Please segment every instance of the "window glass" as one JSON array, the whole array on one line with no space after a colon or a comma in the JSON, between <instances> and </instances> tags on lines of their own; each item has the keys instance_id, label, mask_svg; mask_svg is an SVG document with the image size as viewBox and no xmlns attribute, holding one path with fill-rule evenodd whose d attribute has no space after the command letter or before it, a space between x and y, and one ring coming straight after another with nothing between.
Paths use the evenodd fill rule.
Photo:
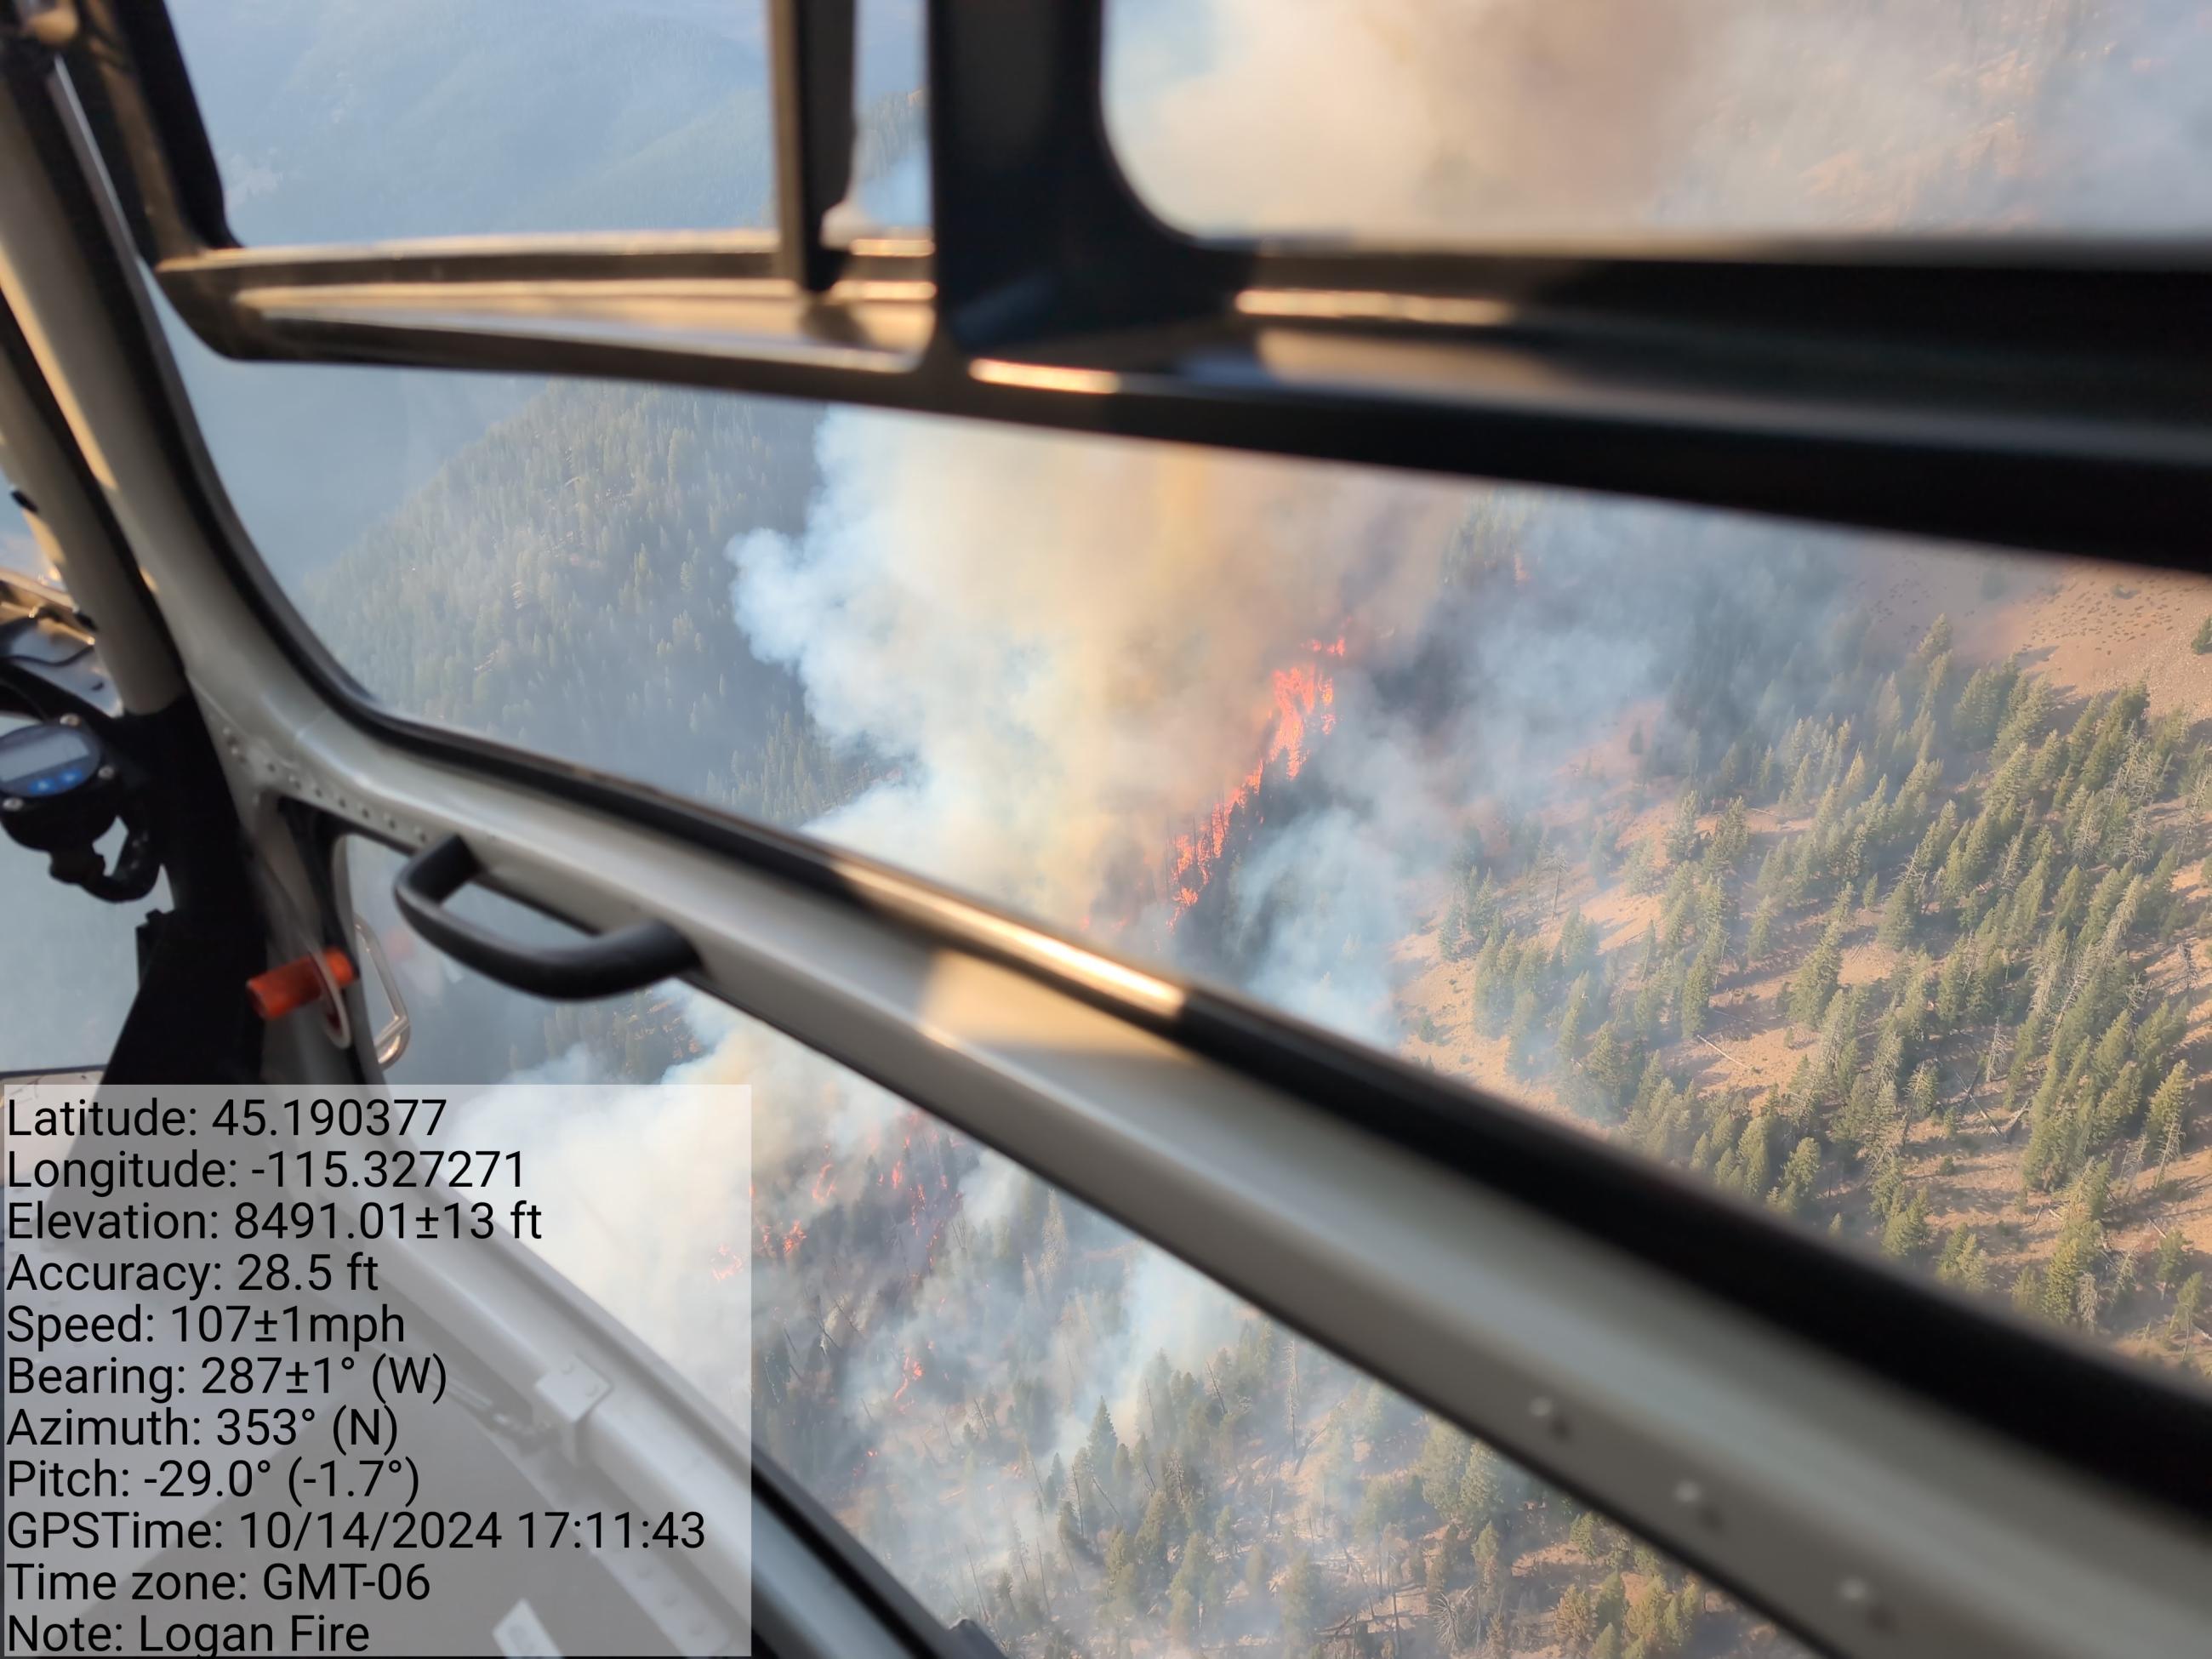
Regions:
<instances>
[{"instance_id":1,"label":"window glass","mask_svg":"<svg viewBox=\"0 0 2212 1659\"><path fill-rule=\"evenodd\" d=\"M1435 241L1660 232L1967 232L2202 233L2212 220L2212 26L2188 0L1110 0L1106 109L1115 149L1139 191L1169 220L1203 234L1316 233Z\"/></svg>"},{"instance_id":2,"label":"window glass","mask_svg":"<svg viewBox=\"0 0 2212 1659\"><path fill-rule=\"evenodd\" d=\"M409 931L388 902L398 855L356 839L346 849L350 890L406 985L415 1042L394 1077L503 1080L747 1084L752 1091L749 1192L733 1194L713 1157L654 1158L677 1132L696 1149L701 1126L661 1123L655 1097L635 1093L619 1136L562 1105L499 1128L605 1237L599 1261L560 1261L584 1286L623 1285L609 1305L653 1307L671 1331L707 1332L750 1302L750 1373L717 1363L727 1343L669 1341L662 1350L717 1407L749 1414L756 1444L815 1496L945 1625L973 1620L1008 1655L1167 1651L1228 1645L1261 1654L1358 1654L1410 1639L1437 1652L1674 1654L1795 1656L1802 1650L1670 1559L1030 1173L809 1049L680 985L580 1008L528 999L454 965ZM551 925L494 899L501 931Z\"/></svg>"},{"instance_id":3,"label":"window glass","mask_svg":"<svg viewBox=\"0 0 2212 1659\"><path fill-rule=\"evenodd\" d=\"M856 12L855 113L856 134L852 186L846 202L835 210L825 228L830 240L927 228L931 222L923 0L858 0Z\"/></svg>"},{"instance_id":4,"label":"window glass","mask_svg":"<svg viewBox=\"0 0 2212 1659\"><path fill-rule=\"evenodd\" d=\"M512 232L714 229L773 223L771 128L762 7L754 0L333 0L298 6L276 0L173 0L170 11L222 179L231 228L246 244L337 241Z\"/></svg>"},{"instance_id":5,"label":"window glass","mask_svg":"<svg viewBox=\"0 0 2212 1659\"><path fill-rule=\"evenodd\" d=\"M271 538L268 556L308 621L362 684L393 706L795 827L957 884L1132 956L1226 984L1711 1182L1780 1216L2160 1363L2201 1368L2207 1145L2197 1045L2212 989L2202 957L2212 809L2212 580L1969 550L1655 504L617 384L559 382L523 397L336 555L308 560ZM357 422L285 436L344 456L409 447L408 413L479 393L466 377L421 375L411 401L363 398ZM252 421L209 432L240 498L272 450ZM289 367L219 365L222 374L281 386ZM234 422L261 406L234 395L213 406ZM191 384L212 366L186 343Z\"/></svg>"},{"instance_id":6,"label":"window glass","mask_svg":"<svg viewBox=\"0 0 2212 1659\"><path fill-rule=\"evenodd\" d=\"M753 1294L753 1417L757 1443L814 1492L945 1622L972 1619L1008 1654L1230 1650L1353 1655L1413 1644L1438 1653L1674 1652L1797 1655L1802 1650L1648 1545L1234 1297L1158 1249L899 1100L745 1023L727 1030L708 1060L756 1084L754 1237L744 1242Z\"/></svg>"},{"instance_id":7,"label":"window glass","mask_svg":"<svg viewBox=\"0 0 2212 1659\"><path fill-rule=\"evenodd\" d=\"M0 505L0 569L26 575L52 586L62 586L59 573L55 569L13 489L6 489L6 503ZM4 477L0 476L0 489L7 488Z\"/></svg>"}]
</instances>

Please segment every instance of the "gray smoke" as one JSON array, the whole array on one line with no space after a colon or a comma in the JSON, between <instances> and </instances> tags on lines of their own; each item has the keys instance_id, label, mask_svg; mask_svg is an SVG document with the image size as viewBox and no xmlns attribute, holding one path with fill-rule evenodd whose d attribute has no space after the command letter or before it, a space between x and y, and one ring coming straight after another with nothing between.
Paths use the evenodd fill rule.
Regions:
<instances>
[{"instance_id":1,"label":"gray smoke","mask_svg":"<svg viewBox=\"0 0 2212 1659\"><path fill-rule=\"evenodd\" d=\"M2191 0L1658 0L1574 6L1542 0L1123 0L1113 9L1109 108L1115 143L1138 185L1172 218L1211 230L1351 231L1374 237L1474 240L1638 232L1974 231L2201 232L2212 219L2212 27Z\"/></svg>"}]
</instances>

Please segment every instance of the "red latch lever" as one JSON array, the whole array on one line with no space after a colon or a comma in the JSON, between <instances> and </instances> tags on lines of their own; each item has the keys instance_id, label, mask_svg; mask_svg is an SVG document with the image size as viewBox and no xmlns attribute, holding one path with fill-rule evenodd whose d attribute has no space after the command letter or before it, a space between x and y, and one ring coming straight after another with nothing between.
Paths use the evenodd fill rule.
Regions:
<instances>
[{"instance_id":1,"label":"red latch lever","mask_svg":"<svg viewBox=\"0 0 2212 1659\"><path fill-rule=\"evenodd\" d=\"M246 991L257 1013L264 1021L271 1021L322 1000L325 973L331 984L341 990L352 985L357 975L353 963L347 953L336 946L321 951L321 971L313 956L304 956L249 979Z\"/></svg>"}]
</instances>

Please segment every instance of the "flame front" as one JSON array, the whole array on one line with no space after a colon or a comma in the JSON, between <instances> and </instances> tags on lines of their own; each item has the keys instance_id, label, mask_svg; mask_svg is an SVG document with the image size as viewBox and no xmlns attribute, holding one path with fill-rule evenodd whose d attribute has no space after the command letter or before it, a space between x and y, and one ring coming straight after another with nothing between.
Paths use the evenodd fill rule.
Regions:
<instances>
[{"instance_id":1,"label":"flame front","mask_svg":"<svg viewBox=\"0 0 2212 1659\"><path fill-rule=\"evenodd\" d=\"M1324 737L1334 729L1334 690L1333 678L1318 662L1273 672L1270 689L1275 713L1261 760L1209 809L1194 830L1174 836L1167 880L1172 893L1171 928L1197 902L1223 856L1236 815L1258 799L1269 767L1280 760L1287 779L1297 779L1309 755L1310 731ZM1346 642L1341 635L1332 641L1308 641L1305 647L1319 658L1343 659Z\"/></svg>"},{"instance_id":2,"label":"flame front","mask_svg":"<svg viewBox=\"0 0 2212 1659\"><path fill-rule=\"evenodd\" d=\"M909 1353L902 1353L901 1362L902 1380L890 1401L894 1407L900 1406L912 1384L924 1376L924 1369L921 1362Z\"/></svg>"}]
</instances>

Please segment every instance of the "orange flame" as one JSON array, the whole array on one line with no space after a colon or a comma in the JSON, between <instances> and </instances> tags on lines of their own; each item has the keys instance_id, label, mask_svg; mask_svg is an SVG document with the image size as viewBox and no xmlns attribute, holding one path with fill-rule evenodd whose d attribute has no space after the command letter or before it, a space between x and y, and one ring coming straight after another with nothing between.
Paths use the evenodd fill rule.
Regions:
<instances>
[{"instance_id":1,"label":"orange flame","mask_svg":"<svg viewBox=\"0 0 2212 1659\"><path fill-rule=\"evenodd\" d=\"M782 1254L787 1257L795 1252L799 1245L807 1237L802 1224L794 1222L782 1241Z\"/></svg>"},{"instance_id":2,"label":"orange flame","mask_svg":"<svg viewBox=\"0 0 2212 1659\"><path fill-rule=\"evenodd\" d=\"M1334 681L1317 663L1273 672L1270 689L1276 714L1260 763L1209 809L1194 830L1173 836L1167 878L1174 889L1170 927L1195 904L1223 855L1236 814L1257 799L1269 766L1280 759L1287 778L1297 779L1309 754L1309 721L1317 725L1320 736L1333 732L1335 719ZM1341 635L1333 641L1307 641L1306 648L1320 657L1342 659L1346 653L1346 640Z\"/></svg>"},{"instance_id":3,"label":"orange flame","mask_svg":"<svg viewBox=\"0 0 2212 1659\"><path fill-rule=\"evenodd\" d=\"M914 1382L921 1379L924 1375L924 1369L921 1362L907 1353L902 1353L901 1361L902 1382L892 1397L892 1405L896 1407L900 1404Z\"/></svg>"},{"instance_id":4,"label":"orange flame","mask_svg":"<svg viewBox=\"0 0 2212 1659\"><path fill-rule=\"evenodd\" d=\"M1305 717L1313 713L1326 685L1333 702L1333 684L1316 667L1276 671L1273 676L1273 692L1278 719L1266 757L1269 763L1280 757L1285 759L1288 777L1296 779L1305 759Z\"/></svg>"}]
</instances>

